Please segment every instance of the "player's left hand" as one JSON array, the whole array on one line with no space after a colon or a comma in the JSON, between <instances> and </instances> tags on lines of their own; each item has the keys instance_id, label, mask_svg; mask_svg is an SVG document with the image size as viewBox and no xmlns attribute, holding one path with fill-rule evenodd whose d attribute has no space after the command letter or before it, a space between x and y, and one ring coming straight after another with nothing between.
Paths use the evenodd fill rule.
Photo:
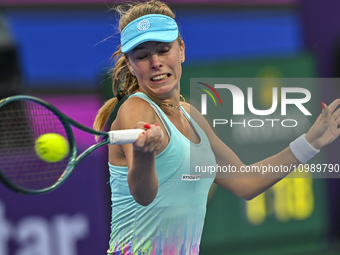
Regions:
<instances>
[{"instance_id":1,"label":"player's left hand","mask_svg":"<svg viewBox=\"0 0 340 255\"><path fill-rule=\"evenodd\" d=\"M340 122L340 109L339 107L340 103L340 99L336 99L328 106L323 103L323 109L321 114L320 114L315 122L306 134L306 138L311 144L314 148L319 149L332 142L340 135L340 127L339 129Z\"/></svg>"}]
</instances>

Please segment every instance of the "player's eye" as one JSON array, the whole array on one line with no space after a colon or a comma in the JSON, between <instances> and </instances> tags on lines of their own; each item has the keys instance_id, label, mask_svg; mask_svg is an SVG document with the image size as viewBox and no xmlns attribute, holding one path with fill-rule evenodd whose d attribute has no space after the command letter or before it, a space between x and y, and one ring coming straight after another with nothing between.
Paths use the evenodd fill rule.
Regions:
<instances>
[{"instance_id":1,"label":"player's eye","mask_svg":"<svg viewBox=\"0 0 340 255\"><path fill-rule=\"evenodd\" d=\"M165 49L162 49L158 52L162 53L166 53L169 52L170 49L168 48L163 48Z\"/></svg>"},{"instance_id":2,"label":"player's eye","mask_svg":"<svg viewBox=\"0 0 340 255\"><path fill-rule=\"evenodd\" d=\"M138 50L137 50L133 53L133 57L136 59L140 60L144 59L148 56L148 52L142 49Z\"/></svg>"},{"instance_id":3,"label":"player's eye","mask_svg":"<svg viewBox=\"0 0 340 255\"><path fill-rule=\"evenodd\" d=\"M149 55L145 54L136 54L135 57L136 59L140 60L144 59Z\"/></svg>"}]
</instances>

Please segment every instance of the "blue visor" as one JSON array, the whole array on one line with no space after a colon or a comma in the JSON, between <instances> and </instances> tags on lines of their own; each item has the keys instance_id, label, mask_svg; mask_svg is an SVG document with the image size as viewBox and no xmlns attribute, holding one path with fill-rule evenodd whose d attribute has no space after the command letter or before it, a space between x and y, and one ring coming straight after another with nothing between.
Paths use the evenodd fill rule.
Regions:
<instances>
[{"instance_id":1,"label":"blue visor","mask_svg":"<svg viewBox=\"0 0 340 255\"><path fill-rule=\"evenodd\" d=\"M124 53L127 53L140 44L148 41L167 42L172 42L176 40L179 35L178 28L177 24L175 20L167 16L158 14L150 14L138 18L129 23L123 30L121 33L121 43L122 47L121 51Z\"/></svg>"}]
</instances>

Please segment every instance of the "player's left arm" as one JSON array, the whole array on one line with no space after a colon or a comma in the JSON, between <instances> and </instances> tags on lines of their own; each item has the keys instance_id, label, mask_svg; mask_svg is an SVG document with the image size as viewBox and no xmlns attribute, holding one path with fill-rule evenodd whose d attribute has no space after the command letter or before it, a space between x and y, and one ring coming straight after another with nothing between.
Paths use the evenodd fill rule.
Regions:
<instances>
[{"instance_id":1,"label":"player's left arm","mask_svg":"<svg viewBox=\"0 0 340 255\"><path fill-rule=\"evenodd\" d=\"M265 191L288 174L284 172L280 173L275 173L275 178L269 173L264 174L257 172L244 173L242 177L238 178L232 176L227 172L218 172L214 182L219 185L227 189L239 197L248 200L253 198ZM340 99L337 99L328 106L324 105L322 112L307 133L306 136L307 141L316 149L320 149L335 140L340 135L340 130L338 127L340 124ZM220 166L228 166L228 165L236 167L236 170L244 169L245 165L233 151L222 141L218 138L208 123L198 110L187 105L187 109L192 112L190 114L206 133L209 139L213 151L215 155L217 164ZM293 154L290 148L288 147L280 152L270 157L251 165L252 166L287 166L296 165L300 163Z\"/></svg>"}]
</instances>

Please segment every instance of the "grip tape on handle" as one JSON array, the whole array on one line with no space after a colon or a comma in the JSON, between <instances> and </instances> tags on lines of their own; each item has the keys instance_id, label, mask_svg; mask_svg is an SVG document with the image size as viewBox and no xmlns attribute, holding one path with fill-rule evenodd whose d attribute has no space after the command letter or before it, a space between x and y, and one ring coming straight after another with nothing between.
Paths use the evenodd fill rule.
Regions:
<instances>
[{"instance_id":1,"label":"grip tape on handle","mask_svg":"<svg viewBox=\"0 0 340 255\"><path fill-rule=\"evenodd\" d=\"M138 137L140 133L144 132L144 130L140 129L128 129L126 130L122 130L110 131L109 134L110 144L122 144L131 143L135 142Z\"/></svg>"}]
</instances>

